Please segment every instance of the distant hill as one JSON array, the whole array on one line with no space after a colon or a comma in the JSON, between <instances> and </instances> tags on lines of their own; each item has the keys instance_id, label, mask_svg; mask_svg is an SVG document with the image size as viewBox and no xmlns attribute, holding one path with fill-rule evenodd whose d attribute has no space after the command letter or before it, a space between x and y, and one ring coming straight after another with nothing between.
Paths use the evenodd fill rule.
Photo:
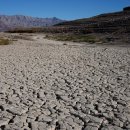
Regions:
<instances>
[{"instance_id":1,"label":"distant hill","mask_svg":"<svg viewBox=\"0 0 130 130\"><path fill-rule=\"evenodd\" d=\"M18 27L22 28L22 27L26 28L37 27L41 27L50 26L63 22L64 20L59 19L55 17L51 18L36 18L28 16L18 15L10 16L4 15L0 15L0 31L4 31L9 29L20 28Z\"/></svg>"},{"instance_id":2,"label":"distant hill","mask_svg":"<svg viewBox=\"0 0 130 130\"><path fill-rule=\"evenodd\" d=\"M104 14L99 15L94 17L81 19L76 20L72 21L69 21L57 24L56 26L55 24L55 29L56 27L58 28L62 28L63 31L63 27L65 31L81 31L85 33L90 32L103 33L104 32L112 32L121 31L130 32L130 7L127 7L125 8L121 11L120 12L116 12Z\"/></svg>"}]
</instances>

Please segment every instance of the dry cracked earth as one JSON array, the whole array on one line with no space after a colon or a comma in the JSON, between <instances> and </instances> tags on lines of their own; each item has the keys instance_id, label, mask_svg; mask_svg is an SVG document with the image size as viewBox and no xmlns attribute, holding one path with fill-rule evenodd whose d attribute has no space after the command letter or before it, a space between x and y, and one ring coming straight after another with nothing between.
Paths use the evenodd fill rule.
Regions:
<instances>
[{"instance_id":1,"label":"dry cracked earth","mask_svg":"<svg viewBox=\"0 0 130 130\"><path fill-rule=\"evenodd\" d=\"M50 41L43 38L42 35L33 36L33 41L23 40L19 40L13 44L5 46L0 46L0 130L130 130L130 47L106 46L90 46L70 43L64 44L61 42Z\"/></svg>"}]
</instances>

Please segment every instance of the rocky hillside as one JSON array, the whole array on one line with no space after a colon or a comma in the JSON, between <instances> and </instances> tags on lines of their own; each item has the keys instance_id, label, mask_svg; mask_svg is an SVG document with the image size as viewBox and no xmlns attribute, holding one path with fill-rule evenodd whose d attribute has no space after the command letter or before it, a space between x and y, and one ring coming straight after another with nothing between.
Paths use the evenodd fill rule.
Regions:
<instances>
[{"instance_id":1,"label":"rocky hillside","mask_svg":"<svg viewBox=\"0 0 130 130\"><path fill-rule=\"evenodd\" d=\"M56 27L64 28L64 31L77 31L75 32L79 31L84 33L93 32L98 32L102 33L107 32L118 32L116 31L130 32L130 7L127 7L123 9L123 11L111 13L103 14L102 14L94 17L82 19L71 21L61 23L56 25Z\"/></svg>"},{"instance_id":2,"label":"rocky hillside","mask_svg":"<svg viewBox=\"0 0 130 130\"><path fill-rule=\"evenodd\" d=\"M4 31L4 30L16 28L21 27L26 27L24 28L29 27L38 27L51 26L57 24L61 22L63 22L63 20L61 20L55 17L51 18L36 18L27 16L17 15L12 16L0 15L0 31Z\"/></svg>"}]
</instances>

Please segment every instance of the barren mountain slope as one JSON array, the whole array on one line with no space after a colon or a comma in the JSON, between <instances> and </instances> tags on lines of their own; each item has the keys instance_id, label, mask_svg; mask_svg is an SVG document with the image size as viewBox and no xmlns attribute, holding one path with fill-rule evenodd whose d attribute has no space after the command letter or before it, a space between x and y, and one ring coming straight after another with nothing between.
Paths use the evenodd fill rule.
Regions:
<instances>
[{"instance_id":1,"label":"barren mountain slope","mask_svg":"<svg viewBox=\"0 0 130 130\"><path fill-rule=\"evenodd\" d=\"M40 27L51 26L55 24L57 24L61 22L62 22L64 21L57 18L53 17L55 18L36 18L28 16L16 15L12 16L0 15L0 21L5 24L5 25L4 29L8 29L8 27L12 29L15 28L19 28L19 27L23 28L26 27L24 28L33 27ZM1 30L3 27L1 24L0 26Z\"/></svg>"}]
</instances>

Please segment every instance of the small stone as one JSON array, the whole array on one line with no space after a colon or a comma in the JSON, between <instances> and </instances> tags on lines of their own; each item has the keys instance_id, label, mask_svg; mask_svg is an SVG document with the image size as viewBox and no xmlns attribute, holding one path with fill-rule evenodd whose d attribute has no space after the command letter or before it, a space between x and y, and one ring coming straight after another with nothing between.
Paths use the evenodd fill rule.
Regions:
<instances>
[{"instance_id":1,"label":"small stone","mask_svg":"<svg viewBox=\"0 0 130 130\"><path fill-rule=\"evenodd\" d=\"M47 130L56 130L56 126L54 125L52 125L48 127ZM41 130L43 130L42 128Z\"/></svg>"},{"instance_id":2,"label":"small stone","mask_svg":"<svg viewBox=\"0 0 130 130\"><path fill-rule=\"evenodd\" d=\"M45 97L44 91L40 90L39 94L38 92L38 97L41 98L41 99Z\"/></svg>"},{"instance_id":3,"label":"small stone","mask_svg":"<svg viewBox=\"0 0 130 130\"><path fill-rule=\"evenodd\" d=\"M66 101L70 101L69 100L68 96L60 96L62 100Z\"/></svg>"},{"instance_id":4,"label":"small stone","mask_svg":"<svg viewBox=\"0 0 130 130\"><path fill-rule=\"evenodd\" d=\"M90 121L90 117L89 116L85 116L84 119L85 123L88 123Z\"/></svg>"},{"instance_id":5,"label":"small stone","mask_svg":"<svg viewBox=\"0 0 130 130\"><path fill-rule=\"evenodd\" d=\"M111 101L111 102L115 109L117 106L117 102L115 101Z\"/></svg>"},{"instance_id":6,"label":"small stone","mask_svg":"<svg viewBox=\"0 0 130 130\"><path fill-rule=\"evenodd\" d=\"M31 125L31 129L34 130L38 130L38 123L36 122L31 122L30 125Z\"/></svg>"},{"instance_id":7,"label":"small stone","mask_svg":"<svg viewBox=\"0 0 130 130\"><path fill-rule=\"evenodd\" d=\"M100 129L102 130L124 130L122 128L115 126L110 125L106 126L104 126L104 127Z\"/></svg>"},{"instance_id":8,"label":"small stone","mask_svg":"<svg viewBox=\"0 0 130 130\"><path fill-rule=\"evenodd\" d=\"M8 109L7 108L7 112L8 112L14 115L19 115L19 116L27 112L28 110L28 108L26 107L22 108L18 107L13 107L15 106L11 107Z\"/></svg>"},{"instance_id":9,"label":"small stone","mask_svg":"<svg viewBox=\"0 0 130 130\"><path fill-rule=\"evenodd\" d=\"M7 125L9 121L9 119L3 119L1 120L0 121L0 127L4 125Z\"/></svg>"},{"instance_id":10,"label":"small stone","mask_svg":"<svg viewBox=\"0 0 130 130\"><path fill-rule=\"evenodd\" d=\"M84 130L98 130L98 127L93 126L89 125L85 127Z\"/></svg>"},{"instance_id":11,"label":"small stone","mask_svg":"<svg viewBox=\"0 0 130 130\"><path fill-rule=\"evenodd\" d=\"M107 113L103 113L103 116L106 118L110 118L109 114Z\"/></svg>"},{"instance_id":12,"label":"small stone","mask_svg":"<svg viewBox=\"0 0 130 130\"><path fill-rule=\"evenodd\" d=\"M123 130L121 127L115 126L114 125L114 130Z\"/></svg>"},{"instance_id":13,"label":"small stone","mask_svg":"<svg viewBox=\"0 0 130 130\"><path fill-rule=\"evenodd\" d=\"M77 107L75 108L79 110L81 108L81 104L79 103L77 103L75 107Z\"/></svg>"},{"instance_id":14,"label":"small stone","mask_svg":"<svg viewBox=\"0 0 130 130\"><path fill-rule=\"evenodd\" d=\"M69 125L70 123L71 127L74 123L74 121L71 117L67 117L66 119Z\"/></svg>"},{"instance_id":15,"label":"small stone","mask_svg":"<svg viewBox=\"0 0 130 130\"><path fill-rule=\"evenodd\" d=\"M118 119L117 119L113 121L113 125L114 124L119 127L123 127L123 124L125 124Z\"/></svg>"},{"instance_id":16,"label":"small stone","mask_svg":"<svg viewBox=\"0 0 130 130\"><path fill-rule=\"evenodd\" d=\"M85 106L86 108L90 108L92 111L94 109L94 105L92 104L86 104Z\"/></svg>"},{"instance_id":17,"label":"small stone","mask_svg":"<svg viewBox=\"0 0 130 130\"><path fill-rule=\"evenodd\" d=\"M56 91L55 94L60 96L65 94L61 91Z\"/></svg>"},{"instance_id":18,"label":"small stone","mask_svg":"<svg viewBox=\"0 0 130 130\"><path fill-rule=\"evenodd\" d=\"M95 123L97 123L101 124L103 121L103 119L101 118L96 117L92 116L89 116L91 121Z\"/></svg>"},{"instance_id":19,"label":"small stone","mask_svg":"<svg viewBox=\"0 0 130 130\"><path fill-rule=\"evenodd\" d=\"M47 128L48 125L47 124L42 122L38 122L38 130L42 130Z\"/></svg>"},{"instance_id":20,"label":"small stone","mask_svg":"<svg viewBox=\"0 0 130 130\"><path fill-rule=\"evenodd\" d=\"M129 129L130 129L130 124L126 125L126 128Z\"/></svg>"},{"instance_id":21,"label":"small stone","mask_svg":"<svg viewBox=\"0 0 130 130\"><path fill-rule=\"evenodd\" d=\"M42 108L42 111L44 115L48 116L52 113L47 109L45 109L43 110Z\"/></svg>"},{"instance_id":22,"label":"small stone","mask_svg":"<svg viewBox=\"0 0 130 130\"><path fill-rule=\"evenodd\" d=\"M40 115L38 119L39 122L51 122L52 120L52 118L48 116L44 115Z\"/></svg>"}]
</instances>

